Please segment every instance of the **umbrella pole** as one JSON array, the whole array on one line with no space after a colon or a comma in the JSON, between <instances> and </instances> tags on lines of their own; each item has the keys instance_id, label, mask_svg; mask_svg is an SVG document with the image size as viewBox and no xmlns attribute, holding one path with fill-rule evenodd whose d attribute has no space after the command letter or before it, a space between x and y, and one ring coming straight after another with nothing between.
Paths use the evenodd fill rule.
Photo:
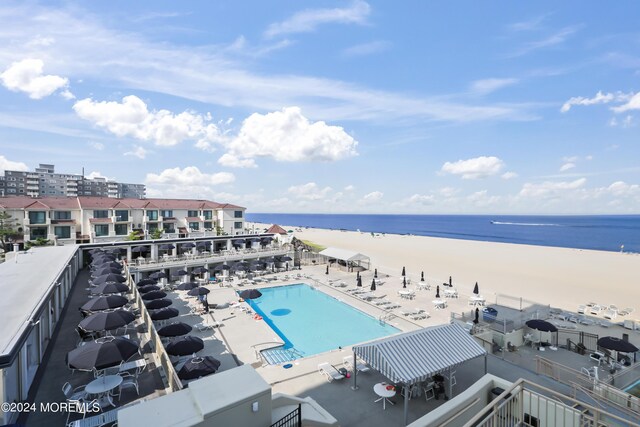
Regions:
<instances>
[{"instance_id":1,"label":"umbrella pole","mask_svg":"<svg viewBox=\"0 0 640 427\"><path fill-rule=\"evenodd\" d=\"M404 425L407 426L408 424L408 408L409 398L410 388L405 385L403 386L405 391L404 396Z\"/></svg>"},{"instance_id":2,"label":"umbrella pole","mask_svg":"<svg viewBox=\"0 0 640 427\"><path fill-rule=\"evenodd\" d=\"M356 380L357 374L357 369L356 354L354 350L353 355L354 368L353 373L353 383L352 390L358 390L357 383L357 378Z\"/></svg>"}]
</instances>

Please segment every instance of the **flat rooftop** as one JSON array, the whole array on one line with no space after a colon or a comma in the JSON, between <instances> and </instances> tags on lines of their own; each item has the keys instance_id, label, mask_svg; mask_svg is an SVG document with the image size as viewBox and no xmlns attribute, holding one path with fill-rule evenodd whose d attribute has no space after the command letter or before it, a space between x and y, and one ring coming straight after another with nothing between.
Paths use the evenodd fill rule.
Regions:
<instances>
[{"instance_id":1,"label":"flat rooftop","mask_svg":"<svg viewBox=\"0 0 640 427\"><path fill-rule=\"evenodd\" d=\"M17 254L17 258L11 258L0 264L0 292L3 296L0 300L0 310L2 314L3 332L0 336L0 355L10 352L15 341L22 333L26 327L32 313L38 306L43 298L55 285L56 281L69 261L74 255L77 249L77 245L58 246L33 248L26 252L22 251Z\"/></svg>"}]
</instances>

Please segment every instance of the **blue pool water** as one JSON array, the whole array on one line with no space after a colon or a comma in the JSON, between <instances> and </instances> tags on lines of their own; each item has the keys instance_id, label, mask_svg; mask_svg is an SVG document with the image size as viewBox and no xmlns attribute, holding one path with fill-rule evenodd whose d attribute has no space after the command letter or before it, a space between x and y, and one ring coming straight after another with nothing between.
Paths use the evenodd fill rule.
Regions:
<instances>
[{"instance_id":1,"label":"blue pool water","mask_svg":"<svg viewBox=\"0 0 640 427\"><path fill-rule=\"evenodd\" d=\"M294 348L306 357L312 355L401 332L398 329L387 324L382 324L376 319L332 297L305 284L292 285L260 289L262 296L257 299L247 301L251 306L278 335L285 343L285 348Z\"/></svg>"},{"instance_id":2,"label":"blue pool water","mask_svg":"<svg viewBox=\"0 0 640 427\"><path fill-rule=\"evenodd\" d=\"M624 391L634 396L639 397L640 397L640 380L637 381L626 388L625 387Z\"/></svg>"}]
</instances>

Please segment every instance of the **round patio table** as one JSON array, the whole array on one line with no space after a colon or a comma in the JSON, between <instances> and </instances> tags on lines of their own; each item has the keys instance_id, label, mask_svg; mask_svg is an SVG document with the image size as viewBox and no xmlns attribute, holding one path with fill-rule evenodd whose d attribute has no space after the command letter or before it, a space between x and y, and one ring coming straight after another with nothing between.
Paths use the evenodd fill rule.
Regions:
<instances>
[{"instance_id":1,"label":"round patio table","mask_svg":"<svg viewBox=\"0 0 640 427\"><path fill-rule=\"evenodd\" d=\"M85 386L85 392L89 394L94 394L98 396L98 401L101 407L110 405L115 406L109 394L110 391L118 387L122 383L123 379L120 375L105 375L94 380Z\"/></svg>"},{"instance_id":2,"label":"round patio table","mask_svg":"<svg viewBox=\"0 0 640 427\"><path fill-rule=\"evenodd\" d=\"M373 389L376 394L381 397L374 401L376 402L383 401L383 410L386 410L386 401L393 405L394 403L388 399L396 395L395 387L389 389L386 388L392 385L382 382L384 383L378 383L374 385Z\"/></svg>"}]
</instances>

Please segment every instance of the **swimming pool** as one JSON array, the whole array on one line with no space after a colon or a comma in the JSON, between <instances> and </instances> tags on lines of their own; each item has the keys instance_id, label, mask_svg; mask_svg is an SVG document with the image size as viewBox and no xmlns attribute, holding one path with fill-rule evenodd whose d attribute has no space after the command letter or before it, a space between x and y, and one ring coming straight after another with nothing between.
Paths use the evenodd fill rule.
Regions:
<instances>
[{"instance_id":1,"label":"swimming pool","mask_svg":"<svg viewBox=\"0 0 640 427\"><path fill-rule=\"evenodd\" d=\"M624 389L625 392L634 396L639 397L640 397L640 380L639 380Z\"/></svg>"},{"instance_id":2,"label":"swimming pool","mask_svg":"<svg viewBox=\"0 0 640 427\"><path fill-rule=\"evenodd\" d=\"M305 284L297 284L259 289L262 294L260 298L247 301L251 306L285 343L285 349L294 348L305 357L362 342L398 333L399 329L381 322L359 310Z\"/></svg>"}]
</instances>

